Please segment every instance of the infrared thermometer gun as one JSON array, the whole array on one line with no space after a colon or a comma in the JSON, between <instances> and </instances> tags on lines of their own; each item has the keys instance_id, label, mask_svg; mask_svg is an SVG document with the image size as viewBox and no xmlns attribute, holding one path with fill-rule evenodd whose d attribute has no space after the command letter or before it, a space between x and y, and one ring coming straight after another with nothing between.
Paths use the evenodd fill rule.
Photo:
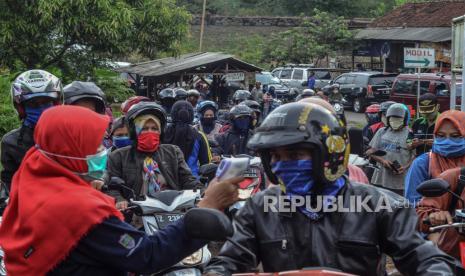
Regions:
<instances>
[{"instance_id":1,"label":"infrared thermometer gun","mask_svg":"<svg viewBox=\"0 0 465 276\"><path fill-rule=\"evenodd\" d=\"M216 177L221 181L222 180L229 179L235 177L241 176L248 170L249 166L249 158L226 158L221 161L216 173Z\"/></svg>"}]
</instances>

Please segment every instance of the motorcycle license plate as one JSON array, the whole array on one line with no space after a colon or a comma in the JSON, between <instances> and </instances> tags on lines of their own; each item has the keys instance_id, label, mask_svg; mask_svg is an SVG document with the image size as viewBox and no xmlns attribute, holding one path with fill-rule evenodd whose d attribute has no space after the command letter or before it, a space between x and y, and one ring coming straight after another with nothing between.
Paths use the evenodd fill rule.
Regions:
<instances>
[{"instance_id":1,"label":"motorcycle license plate","mask_svg":"<svg viewBox=\"0 0 465 276\"><path fill-rule=\"evenodd\" d=\"M185 215L183 214L154 214L155 218L160 228L161 229L162 229L171 224L182 218Z\"/></svg>"}]
</instances>

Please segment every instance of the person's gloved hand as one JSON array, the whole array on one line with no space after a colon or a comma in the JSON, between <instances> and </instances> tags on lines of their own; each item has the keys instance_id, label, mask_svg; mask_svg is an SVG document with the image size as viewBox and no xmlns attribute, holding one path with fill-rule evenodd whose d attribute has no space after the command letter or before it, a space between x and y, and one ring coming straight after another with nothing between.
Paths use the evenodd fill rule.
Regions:
<instances>
[{"instance_id":1,"label":"person's gloved hand","mask_svg":"<svg viewBox=\"0 0 465 276\"><path fill-rule=\"evenodd\" d=\"M208 208L217 209L221 211L227 207L238 201L238 185L243 179L243 177L235 177L227 180L219 181L215 178L209 183L208 187L205 191L203 199L199 202L198 206L202 208Z\"/></svg>"}]
</instances>

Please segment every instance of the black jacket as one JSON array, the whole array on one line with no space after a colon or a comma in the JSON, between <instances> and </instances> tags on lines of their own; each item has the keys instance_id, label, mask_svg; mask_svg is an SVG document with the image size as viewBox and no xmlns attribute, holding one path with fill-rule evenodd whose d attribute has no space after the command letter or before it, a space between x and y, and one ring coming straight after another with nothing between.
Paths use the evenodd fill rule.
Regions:
<instances>
[{"instance_id":1,"label":"black jacket","mask_svg":"<svg viewBox=\"0 0 465 276\"><path fill-rule=\"evenodd\" d=\"M177 146L166 144L162 144L154 155L154 159L158 163L161 173L170 189L177 190L201 188L201 185L192 174L188 166L184 160L182 152ZM109 156L107 167L108 174L107 181L114 176L122 178L129 187L133 188L137 195L141 194L143 183L143 163L146 156L144 153L138 151L132 146L128 146L112 152ZM123 199L118 197L119 200ZM111 194L115 196L112 192Z\"/></svg>"},{"instance_id":2,"label":"black jacket","mask_svg":"<svg viewBox=\"0 0 465 276\"><path fill-rule=\"evenodd\" d=\"M26 126L23 126L19 128L11 131L3 136L1 143L1 162L3 169L1 172L1 181L5 183L8 187L10 189L12 179L14 174L18 169L27 151L35 144L33 139L34 129Z\"/></svg>"},{"instance_id":3,"label":"black jacket","mask_svg":"<svg viewBox=\"0 0 465 276\"><path fill-rule=\"evenodd\" d=\"M215 136L215 139L218 144L220 151L219 153L225 155L229 155L248 154L252 156L253 152L247 148L247 143L250 138L253 134L251 130L245 135L241 134L234 130L234 128L230 128L229 130L221 134Z\"/></svg>"},{"instance_id":4,"label":"black jacket","mask_svg":"<svg viewBox=\"0 0 465 276\"><path fill-rule=\"evenodd\" d=\"M377 206L378 199L383 196L392 208L392 212L385 210L376 213L360 212L340 212L326 213L317 221L312 221L299 212L264 212L265 202L271 202L267 196L276 196L281 194L280 187L272 187L252 197L239 212L234 220L235 232L232 239L249 249L256 254L257 261L262 263L265 272L273 272L300 269L306 267L329 267L359 275L383 275L384 268L381 264L382 252L392 257L399 271L405 275L453 275L454 260L431 243L424 240L416 230L417 217L413 208L403 208L406 200L391 192L368 185L348 183L340 193L344 199L344 206L350 206L349 196L372 197L368 202L368 206ZM227 241L218 256L211 261L206 271L224 275L234 273L251 272L255 266L250 255Z\"/></svg>"}]
</instances>

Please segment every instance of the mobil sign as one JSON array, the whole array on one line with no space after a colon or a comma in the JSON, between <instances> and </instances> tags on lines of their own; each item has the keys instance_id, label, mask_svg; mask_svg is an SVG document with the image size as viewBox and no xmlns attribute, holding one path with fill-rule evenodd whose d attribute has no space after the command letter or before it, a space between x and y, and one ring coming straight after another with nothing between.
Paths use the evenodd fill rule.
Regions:
<instances>
[{"instance_id":1,"label":"mobil sign","mask_svg":"<svg viewBox=\"0 0 465 276\"><path fill-rule=\"evenodd\" d=\"M429 48L404 48L404 67L409 68L432 68L436 67L435 62L435 49Z\"/></svg>"}]
</instances>

